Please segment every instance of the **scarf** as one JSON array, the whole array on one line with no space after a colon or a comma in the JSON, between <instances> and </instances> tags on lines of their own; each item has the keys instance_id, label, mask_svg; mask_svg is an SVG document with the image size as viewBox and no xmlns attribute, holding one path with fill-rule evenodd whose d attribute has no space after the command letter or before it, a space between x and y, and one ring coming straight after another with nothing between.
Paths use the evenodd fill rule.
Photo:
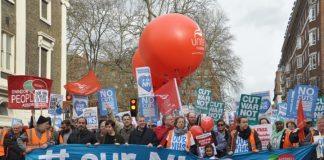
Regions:
<instances>
[{"instance_id":1,"label":"scarf","mask_svg":"<svg viewBox=\"0 0 324 160\"><path fill-rule=\"evenodd\" d=\"M237 127L237 131L239 131L238 136L239 136L244 140L245 140L249 139L251 132L251 130L249 126L248 128L243 130L242 132L239 127L238 125Z\"/></svg>"},{"instance_id":2,"label":"scarf","mask_svg":"<svg viewBox=\"0 0 324 160\"><path fill-rule=\"evenodd\" d=\"M272 148L279 149L280 147L281 140L283 133L285 130L286 129L282 129L282 130L278 132L276 128L275 129L273 133L272 132L271 139L270 143L272 147Z\"/></svg>"},{"instance_id":3,"label":"scarf","mask_svg":"<svg viewBox=\"0 0 324 160\"><path fill-rule=\"evenodd\" d=\"M175 136L180 136L186 134L188 130L187 129L186 127L182 129L178 128L175 127L174 130Z\"/></svg>"}]
</instances>

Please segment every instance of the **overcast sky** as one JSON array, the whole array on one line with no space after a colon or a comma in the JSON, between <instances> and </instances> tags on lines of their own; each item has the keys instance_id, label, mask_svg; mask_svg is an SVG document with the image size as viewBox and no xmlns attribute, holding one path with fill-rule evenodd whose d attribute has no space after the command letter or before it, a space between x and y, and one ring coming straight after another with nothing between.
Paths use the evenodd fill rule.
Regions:
<instances>
[{"instance_id":1,"label":"overcast sky","mask_svg":"<svg viewBox=\"0 0 324 160\"><path fill-rule=\"evenodd\" d=\"M240 57L242 61L242 68L243 88L242 93L247 93L270 90L273 99L273 94L275 74L281 55L281 50L288 21L293 6L294 0L217 0L221 8L223 9L229 20L228 24L231 32L234 35L235 39L232 46L234 53Z\"/></svg>"}]
</instances>

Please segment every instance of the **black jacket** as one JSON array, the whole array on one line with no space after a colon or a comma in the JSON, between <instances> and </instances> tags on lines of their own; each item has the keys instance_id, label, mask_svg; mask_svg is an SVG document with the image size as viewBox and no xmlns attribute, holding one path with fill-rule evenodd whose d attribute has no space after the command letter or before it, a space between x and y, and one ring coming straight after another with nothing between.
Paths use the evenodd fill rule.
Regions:
<instances>
[{"instance_id":1,"label":"black jacket","mask_svg":"<svg viewBox=\"0 0 324 160\"><path fill-rule=\"evenodd\" d=\"M118 134L113 135L115 136L111 136L108 134L106 134L103 139L103 143L101 144L116 144L114 143L124 144L125 142L123 138L124 137L122 137Z\"/></svg>"},{"instance_id":2,"label":"black jacket","mask_svg":"<svg viewBox=\"0 0 324 160\"><path fill-rule=\"evenodd\" d=\"M93 144L97 142L96 138L94 133L86 129L85 130L81 130L75 129L77 130L73 130L73 131L69 137L67 143L70 144L85 144L89 143Z\"/></svg>"},{"instance_id":3,"label":"black jacket","mask_svg":"<svg viewBox=\"0 0 324 160\"><path fill-rule=\"evenodd\" d=\"M4 140L4 146L5 156L7 160L24 160L24 151L18 146L17 139L19 136L14 135L13 131L10 131L5 135Z\"/></svg>"},{"instance_id":4,"label":"black jacket","mask_svg":"<svg viewBox=\"0 0 324 160\"><path fill-rule=\"evenodd\" d=\"M129 138L128 143L131 144L137 144L146 145L150 143L151 143L155 146L159 145L158 144L158 141L156 135L152 129L145 127L143 131L138 130L138 127L132 131Z\"/></svg>"}]
</instances>

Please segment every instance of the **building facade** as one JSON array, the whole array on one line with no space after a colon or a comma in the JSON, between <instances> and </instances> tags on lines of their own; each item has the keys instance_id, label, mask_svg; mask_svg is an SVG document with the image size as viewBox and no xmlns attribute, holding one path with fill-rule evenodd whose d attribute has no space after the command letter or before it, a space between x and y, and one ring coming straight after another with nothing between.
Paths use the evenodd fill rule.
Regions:
<instances>
[{"instance_id":1,"label":"building facade","mask_svg":"<svg viewBox=\"0 0 324 160\"><path fill-rule=\"evenodd\" d=\"M276 75L274 94L275 95L274 100L279 101L282 97L282 100L286 101L288 90L294 88L298 84L315 85L319 87L321 96L323 95L324 87L324 44L321 42L324 37L323 31L324 23L324 16L322 15L324 12L324 0L296 0L291 14L289 20L284 39L284 41L281 52L282 52Z\"/></svg>"},{"instance_id":2,"label":"building facade","mask_svg":"<svg viewBox=\"0 0 324 160\"><path fill-rule=\"evenodd\" d=\"M69 6L68 0L0 0L0 22L1 33L0 42L1 46L0 65L0 126L9 126L11 123L11 118L18 117L26 124L27 120L29 120L30 114L26 114L26 111L8 109L7 78L10 75L29 75L47 78L53 80L52 93L61 94L65 95L64 83L66 85L66 13Z\"/></svg>"}]
</instances>

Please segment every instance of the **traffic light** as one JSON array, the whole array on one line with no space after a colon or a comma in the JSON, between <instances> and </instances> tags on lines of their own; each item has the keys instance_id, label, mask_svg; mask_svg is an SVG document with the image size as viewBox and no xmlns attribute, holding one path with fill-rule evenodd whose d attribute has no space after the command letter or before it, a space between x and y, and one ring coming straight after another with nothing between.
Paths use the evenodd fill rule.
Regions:
<instances>
[{"instance_id":1,"label":"traffic light","mask_svg":"<svg viewBox=\"0 0 324 160\"><path fill-rule=\"evenodd\" d=\"M130 102L130 112L132 117L136 117L137 115L137 99L131 99Z\"/></svg>"},{"instance_id":2,"label":"traffic light","mask_svg":"<svg viewBox=\"0 0 324 160\"><path fill-rule=\"evenodd\" d=\"M66 96L66 101L72 101L72 97L67 91Z\"/></svg>"}]
</instances>

